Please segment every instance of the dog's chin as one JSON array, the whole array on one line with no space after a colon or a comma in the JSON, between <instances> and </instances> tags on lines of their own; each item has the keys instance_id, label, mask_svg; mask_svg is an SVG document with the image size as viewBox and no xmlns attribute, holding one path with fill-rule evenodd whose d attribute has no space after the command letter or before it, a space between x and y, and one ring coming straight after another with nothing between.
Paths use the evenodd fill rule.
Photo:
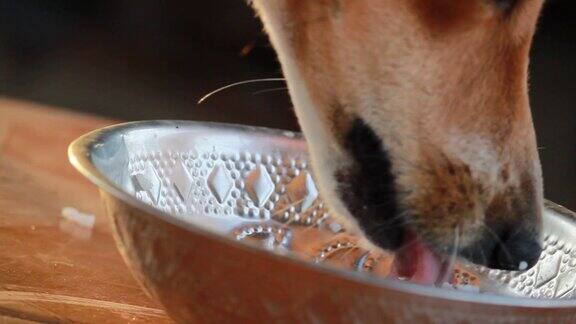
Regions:
<instances>
[{"instance_id":1,"label":"dog's chin","mask_svg":"<svg viewBox=\"0 0 576 324\"><path fill-rule=\"evenodd\" d=\"M395 254L395 258L390 276L396 278L422 284L441 284L449 279L452 268L451 260L438 252L415 230L407 226L409 223L399 211L398 205L394 198L373 200L377 197L390 197L383 194L387 189L385 182L372 183L373 180L362 177L357 173L340 173L339 190L339 196L351 218L355 220L355 224L360 233L368 242L367 247L385 250ZM372 173L372 179L378 179L377 173Z\"/></svg>"},{"instance_id":2,"label":"dog's chin","mask_svg":"<svg viewBox=\"0 0 576 324\"><path fill-rule=\"evenodd\" d=\"M346 207L349 216L354 219L358 228L370 243L379 248L397 253L391 275L418 283L431 284L443 279L444 274L447 270L443 258L437 253L413 230L406 226L407 222L399 206L395 179L390 158L381 140L375 133L372 128L359 118L352 123L345 139L344 147L351 157L352 162L338 170L335 174L335 179L338 184L337 195Z\"/></svg>"},{"instance_id":3,"label":"dog's chin","mask_svg":"<svg viewBox=\"0 0 576 324\"><path fill-rule=\"evenodd\" d=\"M450 256L440 253L420 235L414 230L402 225L400 221L392 226L389 224L371 225L372 227L366 228L366 222L357 222L361 234L367 242L366 247L370 249L381 249L394 254L394 260L390 274L390 277L416 283L429 285L433 284L440 285L450 279L454 264L454 259Z\"/></svg>"}]
</instances>

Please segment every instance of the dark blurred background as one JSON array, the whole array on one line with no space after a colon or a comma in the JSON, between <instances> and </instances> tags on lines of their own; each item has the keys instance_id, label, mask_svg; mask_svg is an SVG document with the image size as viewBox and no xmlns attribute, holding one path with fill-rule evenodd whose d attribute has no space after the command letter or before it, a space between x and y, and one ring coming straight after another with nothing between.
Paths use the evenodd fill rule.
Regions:
<instances>
[{"instance_id":1,"label":"dark blurred background","mask_svg":"<svg viewBox=\"0 0 576 324\"><path fill-rule=\"evenodd\" d=\"M121 0L0 0L0 95L24 99L113 118L127 120L150 119L187 119L220 121L259 125L288 129L298 129L286 91L277 89L282 83L268 83L240 87L218 94L199 107L195 103L201 96L218 87L240 80L281 76L278 64L258 21L243 0L178 1ZM531 81L531 99L545 176L546 197L576 211L576 66L573 61L576 53L576 3L568 0L550 0L546 5L532 52Z\"/></svg>"}]
</instances>

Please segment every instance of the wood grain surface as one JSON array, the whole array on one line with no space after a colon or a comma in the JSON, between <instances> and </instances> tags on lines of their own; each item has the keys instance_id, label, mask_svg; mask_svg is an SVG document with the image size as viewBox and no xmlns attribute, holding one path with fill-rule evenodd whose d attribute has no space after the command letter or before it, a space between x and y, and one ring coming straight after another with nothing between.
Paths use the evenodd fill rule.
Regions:
<instances>
[{"instance_id":1,"label":"wood grain surface","mask_svg":"<svg viewBox=\"0 0 576 324\"><path fill-rule=\"evenodd\" d=\"M131 275L116 249L96 188L75 171L68 162L66 152L68 144L79 136L94 129L114 123L113 121L0 97L0 322L19 322L26 321L49 322L86 322L97 323L133 321L158 323L170 321L159 305L148 297ZM92 227L83 225L62 217L62 209L70 207L85 215L95 215L95 223Z\"/></svg>"}]
</instances>

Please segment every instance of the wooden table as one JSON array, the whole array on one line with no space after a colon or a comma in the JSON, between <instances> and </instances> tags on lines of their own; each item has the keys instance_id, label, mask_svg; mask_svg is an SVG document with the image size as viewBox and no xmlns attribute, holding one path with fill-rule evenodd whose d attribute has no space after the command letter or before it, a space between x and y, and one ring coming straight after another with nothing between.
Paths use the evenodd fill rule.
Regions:
<instances>
[{"instance_id":1,"label":"wooden table","mask_svg":"<svg viewBox=\"0 0 576 324\"><path fill-rule=\"evenodd\" d=\"M98 323L135 321L160 323L170 321L159 305L148 297L133 278L117 251L95 187L76 172L68 162L66 152L68 144L83 133L113 123L111 121L23 102L0 98L0 322L24 322L28 321L55 322L77 321ZM62 217L62 209L71 206L82 213L95 215L95 223L93 227L77 224Z\"/></svg>"}]
</instances>

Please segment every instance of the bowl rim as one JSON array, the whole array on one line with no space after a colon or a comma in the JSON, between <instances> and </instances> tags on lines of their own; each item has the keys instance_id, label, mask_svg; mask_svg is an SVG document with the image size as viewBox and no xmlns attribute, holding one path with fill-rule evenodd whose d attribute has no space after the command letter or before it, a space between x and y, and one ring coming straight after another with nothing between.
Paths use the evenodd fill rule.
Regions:
<instances>
[{"instance_id":1,"label":"bowl rim","mask_svg":"<svg viewBox=\"0 0 576 324\"><path fill-rule=\"evenodd\" d=\"M91 159L91 152L94 146L104 141L113 134L124 133L131 130L154 127L168 127L173 128L177 131L182 131L188 128L207 128L230 131L239 131L244 133L255 132L274 137L283 137L306 143L301 133L263 127L214 122L206 122L179 120L149 120L120 123L100 128L87 133L79 137L68 146L68 158L74 168L100 189L129 205L135 208L142 210L151 216L196 234L236 248L244 249L267 258L272 258L276 262L288 262L305 268L310 271L315 271L357 284L366 285L376 288L392 290L397 292L431 298L439 298L447 301L464 302L488 306L501 306L544 309L563 308L576 308L576 299L534 299L521 296L517 297L485 293L484 294L436 288L382 277L371 276L350 270L338 268L324 264L310 262L293 254L283 254L225 236L184 221L139 200L115 184L95 166ZM560 205L546 201L545 207L572 221L576 221L576 214Z\"/></svg>"}]
</instances>

